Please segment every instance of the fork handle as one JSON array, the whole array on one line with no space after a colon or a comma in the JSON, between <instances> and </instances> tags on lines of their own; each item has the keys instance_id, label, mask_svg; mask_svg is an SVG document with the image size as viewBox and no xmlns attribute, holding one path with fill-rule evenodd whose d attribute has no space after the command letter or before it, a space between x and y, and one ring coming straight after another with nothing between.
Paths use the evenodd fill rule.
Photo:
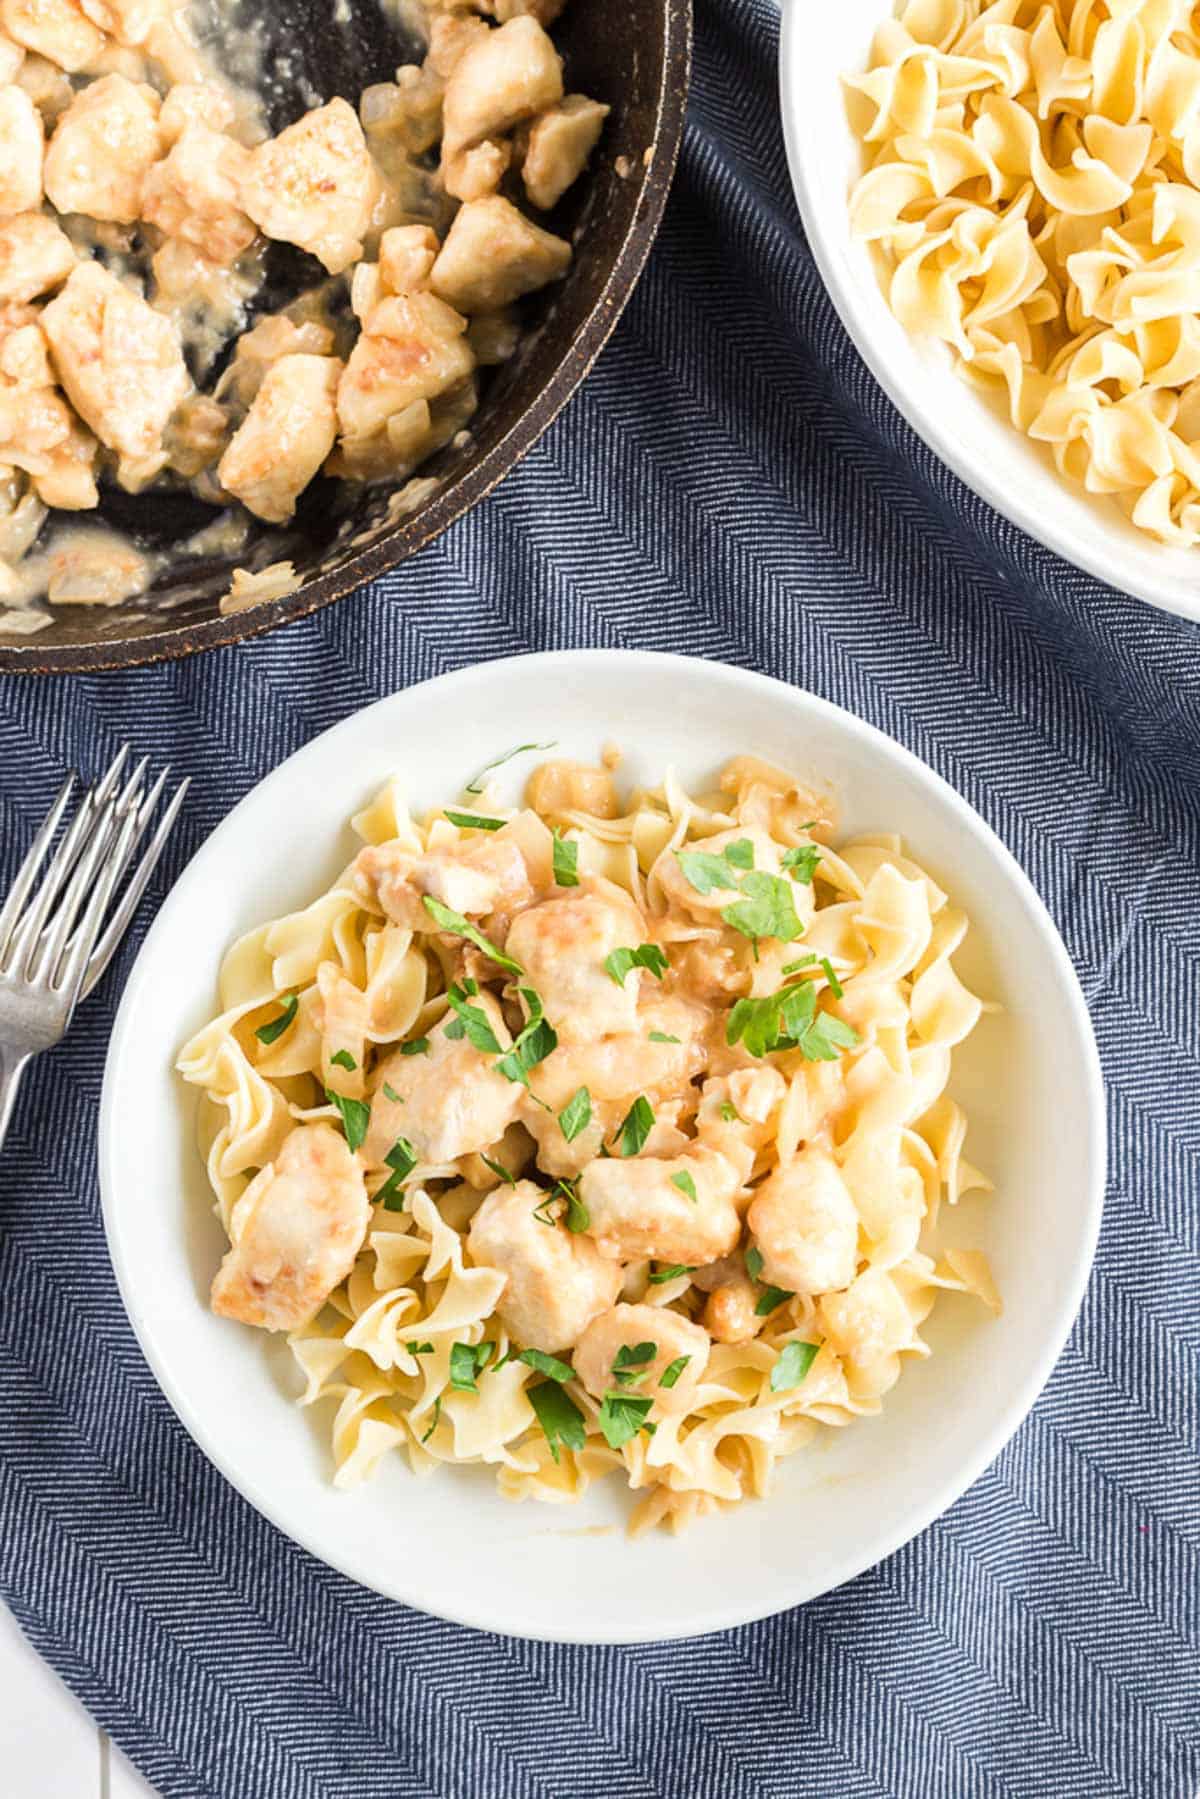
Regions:
<instances>
[{"instance_id":1,"label":"fork handle","mask_svg":"<svg viewBox=\"0 0 1200 1799\"><path fill-rule=\"evenodd\" d=\"M30 1058L28 1054L19 1054L14 1050L0 1043L0 1148L3 1147L23 1070Z\"/></svg>"}]
</instances>

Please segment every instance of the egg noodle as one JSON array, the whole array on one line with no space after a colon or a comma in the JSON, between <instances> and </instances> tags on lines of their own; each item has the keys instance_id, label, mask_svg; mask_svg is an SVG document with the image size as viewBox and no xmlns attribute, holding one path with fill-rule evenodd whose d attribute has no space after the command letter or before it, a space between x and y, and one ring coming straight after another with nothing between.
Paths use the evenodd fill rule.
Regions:
<instances>
[{"instance_id":1,"label":"egg noodle","mask_svg":"<svg viewBox=\"0 0 1200 1799\"><path fill-rule=\"evenodd\" d=\"M220 1014L185 1046L178 1068L201 1092L201 1147L230 1249L213 1287L214 1307L246 1322L284 1329L305 1384L301 1404L331 1400L333 1481L350 1488L397 1449L420 1476L445 1463L489 1463L506 1498L567 1502L614 1470L642 1494L630 1528L687 1521L768 1491L775 1463L828 1427L876 1412L907 1358L930 1353L918 1331L943 1287L1000 1305L982 1253L938 1248L939 1208L990 1184L963 1157L966 1117L947 1092L953 1052L984 1010L951 966L968 921L892 835L862 836L835 848L831 803L751 756L729 762L715 790L692 798L671 775L622 800L606 767L549 762L534 770L520 809L500 807L482 776L457 806L413 818L394 779L352 823L364 847L326 894L237 941L220 971Z\"/></svg>"},{"instance_id":2,"label":"egg noodle","mask_svg":"<svg viewBox=\"0 0 1200 1799\"><path fill-rule=\"evenodd\" d=\"M1168 544L1193 546L1200 538L1200 36L1192 0L910 0L877 31L868 73L847 78L853 120L870 153L870 166L851 196L852 230L879 250L889 304L907 330L944 340L969 378L1003 400L1014 426L1050 448L1059 472L1094 493L1113 496L1136 525Z\"/></svg>"}]
</instances>

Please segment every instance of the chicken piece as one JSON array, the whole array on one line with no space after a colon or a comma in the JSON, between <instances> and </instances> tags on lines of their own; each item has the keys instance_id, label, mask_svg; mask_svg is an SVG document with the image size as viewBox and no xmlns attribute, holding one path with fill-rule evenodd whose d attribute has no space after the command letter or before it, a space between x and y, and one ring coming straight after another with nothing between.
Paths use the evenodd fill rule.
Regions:
<instances>
[{"instance_id":1,"label":"chicken piece","mask_svg":"<svg viewBox=\"0 0 1200 1799\"><path fill-rule=\"evenodd\" d=\"M748 1342L758 1335L767 1320L757 1315L756 1309L759 1293L744 1271L713 1288L706 1302L702 1316L704 1325L715 1341L730 1344Z\"/></svg>"},{"instance_id":2,"label":"chicken piece","mask_svg":"<svg viewBox=\"0 0 1200 1799\"><path fill-rule=\"evenodd\" d=\"M554 105L563 96L562 63L553 43L537 20L525 15L476 37L455 63L448 79L443 104L443 162L452 161L465 149L508 131L515 125Z\"/></svg>"},{"instance_id":3,"label":"chicken piece","mask_svg":"<svg viewBox=\"0 0 1200 1799\"><path fill-rule=\"evenodd\" d=\"M180 238L194 245L203 255L218 265L229 265L252 244L257 234L254 224L238 204L238 196L250 154L233 139L203 124L188 124L164 159L156 163L145 178L141 206L142 216L172 238Z\"/></svg>"},{"instance_id":4,"label":"chicken piece","mask_svg":"<svg viewBox=\"0 0 1200 1799\"><path fill-rule=\"evenodd\" d=\"M59 379L79 414L103 444L119 454L118 477L121 485L134 492L157 473L167 459L162 437L171 414L192 389L176 326L94 261L77 264L61 293L45 308L40 321L50 344Z\"/></svg>"},{"instance_id":5,"label":"chicken piece","mask_svg":"<svg viewBox=\"0 0 1200 1799\"><path fill-rule=\"evenodd\" d=\"M431 283L435 292L463 313L493 311L561 277L570 265L572 253L570 244L536 226L500 195L465 203L456 214L432 271Z\"/></svg>"},{"instance_id":6,"label":"chicken piece","mask_svg":"<svg viewBox=\"0 0 1200 1799\"><path fill-rule=\"evenodd\" d=\"M44 135L41 117L29 96L18 86L0 86L0 215L18 214L36 209L41 205Z\"/></svg>"},{"instance_id":7,"label":"chicken piece","mask_svg":"<svg viewBox=\"0 0 1200 1799\"><path fill-rule=\"evenodd\" d=\"M492 1267L506 1276L506 1284L495 1309L509 1334L520 1344L554 1354L573 1347L593 1319L613 1305L621 1286L622 1274L619 1266L604 1258L586 1237L568 1232L562 1222L544 1224L534 1214L549 1196L532 1182L499 1187L486 1197L472 1219L468 1237L469 1253L476 1264Z\"/></svg>"},{"instance_id":8,"label":"chicken piece","mask_svg":"<svg viewBox=\"0 0 1200 1799\"><path fill-rule=\"evenodd\" d=\"M488 139L450 158L443 158L441 173L446 193L463 201L472 201L495 193L512 160L512 147L508 142Z\"/></svg>"},{"instance_id":9,"label":"chicken piece","mask_svg":"<svg viewBox=\"0 0 1200 1799\"><path fill-rule=\"evenodd\" d=\"M526 784L525 799L528 806L552 822L566 823L565 815L572 812L582 812L601 819L613 819L619 816L620 805L612 775L607 769L564 759L555 759L543 763L531 773Z\"/></svg>"},{"instance_id":10,"label":"chicken piece","mask_svg":"<svg viewBox=\"0 0 1200 1799\"><path fill-rule=\"evenodd\" d=\"M60 213L76 213L100 220L131 223L141 215L143 189L148 172L161 153L157 94L147 85L136 85L118 73L106 76L81 90L56 126L45 155L44 178L47 196Z\"/></svg>"},{"instance_id":11,"label":"chicken piece","mask_svg":"<svg viewBox=\"0 0 1200 1799\"><path fill-rule=\"evenodd\" d=\"M76 263L75 251L65 233L48 217L40 213L25 213L0 220L0 308L8 303L26 303L60 285L68 276Z\"/></svg>"},{"instance_id":12,"label":"chicken piece","mask_svg":"<svg viewBox=\"0 0 1200 1799\"><path fill-rule=\"evenodd\" d=\"M581 95L569 95L536 118L529 129L527 145L522 165L522 177L529 200L543 211L553 207L581 173L599 137L611 108Z\"/></svg>"},{"instance_id":13,"label":"chicken piece","mask_svg":"<svg viewBox=\"0 0 1200 1799\"><path fill-rule=\"evenodd\" d=\"M431 932L438 928L422 901L427 894L465 916L482 917L498 910L507 912L528 904L534 898L528 867L518 841L505 831L490 834L472 833L454 843L416 854L393 842L369 847L360 853L355 864L355 877L367 898L377 903L388 919L408 929Z\"/></svg>"},{"instance_id":14,"label":"chicken piece","mask_svg":"<svg viewBox=\"0 0 1200 1799\"><path fill-rule=\"evenodd\" d=\"M653 978L640 968L631 968L619 983L605 967L606 959L619 948L637 949L645 940L646 922L633 900L624 890L605 880L591 880L519 913L508 933L506 951L523 967L529 984L536 989L561 1043L587 1042L616 1033L634 1032L640 983Z\"/></svg>"},{"instance_id":15,"label":"chicken piece","mask_svg":"<svg viewBox=\"0 0 1200 1799\"><path fill-rule=\"evenodd\" d=\"M299 1125L288 1134L274 1162L264 1166L237 1202L233 1214L234 1240L212 1284L211 1301L213 1312L266 1330L293 1330L309 1321L351 1269L366 1232L371 1213L361 1169L342 1136L326 1123Z\"/></svg>"},{"instance_id":16,"label":"chicken piece","mask_svg":"<svg viewBox=\"0 0 1200 1799\"><path fill-rule=\"evenodd\" d=\"M47 356L45 342L37 323L29 323L7 331L0 341L0 467L22 469L33 477L46 473L70 436L71 414L56 387Z\"/></svg>"},{"instance_id":17,"label":"chicken piece","mask_svg":"<svg viewBox=\"0 0 1200 1799\"><path fill-rule=\"evenodd\" d=\"M49 549L37 558L45 580L47 597L51 603L111 607L147 591L153 576L153 563L117 532L102 528L78 526L56 534Z\"/></svg>"},{"instance_id":18,"label":"chicken piece","mask_svg":"<svg viewBox=\"0 0 1200 1799\"><path fill-rule=\"evenodd\" d=\"M500 366L513 356L520 344L523 329L513 308L504 308L495 312L476 315L469 324L467 338L478 367Z\"/></svg>"},{"instance_id":19,"label":"chicken piece","mask_svg":"<svg viewBox=\"0 0 1200 1799\"><path fill-rule=\"evenodd\" d=\"M344 99L337 98L308 114L250 153L248 171L241 187L241 205L266 236L295 244L318 258L330 274L338 273L362 256L362 240L369 227L378 192L378 179L357 115Z\"/></svg>"},{"instance_id":20,"label":"chicken piece","mask_svg":"<svg viewBox=\"0 0 1200 1799\"><path fill-rule=\"evenodd\" d=\"M470 374L475 363L465 336L466 320L431 293L388 296L374 308L350 354L338 389L337 408L340 427L347 437L365 437L384 425L389 417L421 399L429 400L456 386Z\"/></svg>"},{"instance_id":21,"label":"chicken piece","mask_svg":"<svg viewBox=\"0 0 1200 1799\"><path fill-rule=\"evenodd\" d=\"M86 16L75 0L0 0L0 24L7 36L27 50L32 51L68 72L77 71L93 61L105 47L105 37Z\"/></svg>"},{"instance_id":22,"label":"chicken piece","mask_svg":"<svg viewBox=\"0 0 1200 1799\"><path fill-rule=\"evenodd\" d=\"M221 87L204 83L181 82L171 87L162 102L158 123L165 147L173 146L190 126L205 125L210 131L225 132L235 120L235 108L227 93Z\"/></svg>"},{"instance_id":23,"label":"chicken piece","mask_svg":"<svg viewBox=\"0 0 1200 1799\"><path fill-rule=\"evenodd\" d=\"M618 1303L592 1321L579 1339L572 1361L577 1375L593 1397L601 1401L610 1391L654 1400L648 1416L653 1422L667 1415L685 1413L691 1408L711 1350L708 1332L673 1311L655 1306ZM653 1358L617 1367L617 1358L623 1350L636 1350L647 1343L654 1346ZM662 1374L669 1368L675 1369L672 1385L662 1386Z\"/></svg>"},{"instance_id":24,"label":"chicken piece","mask_svg":"<svg viewBox=\"0 0 1200 1799\"><path fill-rule=\"evenodd\" d=\"M233 359L222 377L217 390L219 399L232 402L236 407L248 409L258 392L269 368L284 356L296 354L327 356L333 352L334 337L330 329L313 321L295 322L285 314L263 316L252 328L239 337Z\"/></svg>"},{"instance_id":25,"label":"chicken piece","mask_svg":"<svg viewBox=\"0 0 1200 1799\"><path fill-rule=\"evenodd\" d=\"M409 294L428 287L429 277L440 246L436 233L429 226L409 225L385 230L380 239L378 254L378 271L385 289L394 294Z\"/></svg>"},{"instance_id":26,"label":"chicken piece","mask_svg":"<svg viewBox=\"0 0 1200 1799\"><path fill-rule=\"evenodd\" d=\"M749 1180L758 1152L768 1144L773 1134L771 1122L786 1096L787 1084L777 1069L766 1064L738 1070L729 1075L711 1078L704 1082L696 1123L697 1139L726 1156L739 1169L743 1182Z\"/></svg>"},{"instance_id":27,"label":"chicken piece","mask_svg":"<svg viewBox=\"0 0 1200 1799\"><path fill-rule=\"evenodd\" d=\"M790 1291L812 1296L849 1287L857 1268L858 1215L846 1183L831 1156L812 1146L801 1151L791 1163L779 1169L757 1188L748 1213L748 1224L763 1258L763 1280Z\"/></svg>"},{"instance_id":28,"label":"chicken piece","mask_svg":"<svg viewBox=\"0 0 1200 1799\"><path fill-rule=\"evenodd\" d=\"M740 1186L737 1172L724 1157L700 1145L675 1158L615 1157L593 1161L582 1173L579 1192L590 1215L590 1233L605 1256L622 1261L653 1259L697 1267L727 1255L741 1236L741 1219L733 1199Z\"/></svg>"},{"instance_id":29,"label":"chicken piece","mask_svg":"<svg viewBox=\"0 0 1200 1799\"><path fill-rule=\"evenodd\" d=\"M491 29L485 21L476 14L449 11L437 13L430 23L426 64L443 82L450 77L466 52L491 33Z\"/></svg>"},{"instance_id":30,"label":"chicken piece","mask_svg":"<svg viewBox=\"0 0 1200 1799\"><path fill-rule=\"evenodd\" d=\"M276 524L292 518L297 498L318 471L332 447L336 434L335 394L343 365L337 358L298 354L283 357L269 368L248 415L221 458L217 473L219 484L259 517Z\"/></svg>"},{"instance_id":31,"label":"chicken piece","mask_svg":"<svg viewBox=\"0 0 1200 1799\"><path fill-rule=\"evenodd\" d=\"M398 70L394 82L372 84L361 91L359 113L372 152L386 172L390 164L401 164L404 158L425 154L437 144L441 134L443 81L427 60L424 66L406 65Z\"/></svg>"},{"instance_id":32,"label":"chicken piece","mask_svg":"<svg viewBox=\"0 0 1200 1799\"><path fill-rule=\"evenodd\" d=\"M231 423L228 411L207 395L193 394L184 400L169 423L165 436L169 467L190 481L205 471L215 466L228 444L231 434Z\"/></svg>"},{"instance_id":33,"label":"chicken piece","mask_svg":"<svg viewBox=\"0 0 1200 1799\"><path fill-rule=\"evenodd\" d=\"M851 1385L877 1394L887 1390L899 1373L898 1352L912 1344L915 1330L912 1317L887 1271L869 1267L843 1292L827 1292L818 1303L818 1318L835 1352L849 1364L848 1373L858 1378Z\"/></svg>"},{"instance_id":34,"label":"chicken piece","mask_svg":"<svg viewBox=\"0 0 1200 1799\"><path fill-rule=\"evenodd\" d=\"M377 1065L371 1109L371 1121L363 1152L368 1167L384 1167L387 1154L401 1135L410 1141L420 1161L439 1165L489 1149L515 1120L523 1088L494 1071L495 1056L476 1048L467 1036L451 1037L448 1032L458 1021L453 1012L429 1034L429 1051L423 1055L405 1056L398 1050ZM511 1038L494 997L482 991L468 1001L482 1012L502 1050L511 1046Z\"/></svg>"},{"instance_id":35,"label":"chicken piece","mask_svg":"<svg viewBox=\"0 0 1200 1799\"><path fill-rule=\"evenodd\" d=\"M156 28L170 23L179 7L176 0L78 0L83 12L100 30L123 46L140 47L155 35Z\"/></svg>"}]
</instances>

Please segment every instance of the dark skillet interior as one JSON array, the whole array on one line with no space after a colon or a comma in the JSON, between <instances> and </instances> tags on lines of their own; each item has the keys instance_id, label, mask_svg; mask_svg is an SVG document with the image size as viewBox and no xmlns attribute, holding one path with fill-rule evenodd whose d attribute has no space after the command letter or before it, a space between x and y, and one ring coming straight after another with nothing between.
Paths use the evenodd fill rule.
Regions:
<instances>
[{"instance_id":1,"label":"dark skillet interior","mask_svg":"<svg viewBox=\"0 0 1200 1799\"><path fill-rule=\"evenodd\" d=\"M512 361L485 374L483 400L464 446L446 448L418 471L438 484L414 511L388 519L389 487L355 488L318 480L303 497L293 526L264 542L267 526L233 557L182 562L161 577L150 597L116 608L58 607L53 625L30 640L0 641L0 671L61 672L128 666L239 640L303 615L348 593L416 551L499 481L548 425L589 367L619 316L649 250L662 211L682 132L690 53L690 0L626 0L619 8L575 0L552 29L566 60L567 88L604 100L614 109L589 169L546 222L550 228L574 240L577 252L567 279L527 301L526 337ZM355 104L365 85L390 78L397 64L420 54L372 0L353 0L349 25L332 25L329 0L252 0L251 14L268 36L266 66L278 72L272 123L276 129L305 109L305 82L327 99L337 92ZM140 544L168 551L217 515L192 497L159 492L135 497L108 488L97 517L135 535ZM283 600L222 618L218 606L235 566L245 566L289 556L305 584ZM275 308L312 283L320 268L301 253L275 246L264 310Z\"/></svg>"}]
</instances>

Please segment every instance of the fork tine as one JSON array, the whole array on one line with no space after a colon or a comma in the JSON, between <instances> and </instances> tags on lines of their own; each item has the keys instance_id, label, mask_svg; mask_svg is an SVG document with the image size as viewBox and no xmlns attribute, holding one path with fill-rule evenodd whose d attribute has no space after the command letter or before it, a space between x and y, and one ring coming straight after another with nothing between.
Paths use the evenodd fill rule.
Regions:
<instances>
[{"instance_id":1,"label":"fork tine","mask_svg":"<svg viewBox=\"0 0 1200 1799\"><path fill-rule=\"evenodd\" d=\"M0 962L5 958L13 931L37 875L46 851L56 832L78 777L72 770L67 776L50 810L21 865L9 894L0 913Z\"/></svg>"},{"instance_id":2,"label":"fork tine","mask_svg":"<svg viewBox=\"0 0 1200 1799\"><path fill-rule=\"evenodd\" d=\"M73 925L110 844L118 816L116 799L110 798L100 813L85 850L77 861L60 899L53 926L44 939L39 936L44 917L43 892L35 902L36 924L30 926L31 913L22 923L13 974L32 982L50 978L66 937Z\"/></svg>"},{"instance_id":3,"label":"fork tine","mask_svg":"<svg viewBox=\"0 0 1200 1799\"><path fill-rule=\"evenodd\" d=\"M138 809L130 809L122 819L114 842L111 837L109 850L95 887L86 905L75 940L68 951L60 971L50 968L51 977L58 973L57 985L72 1010L77 1001L88 962L110 904L121 868L127 859L137 826Z\"/></svg>"},{"instance_id":4,"label":"fork tine","mask_svg":"<svg viewBox=\"0 0 1200 1799\"><path fill-rule=\"evenodd\" d=\"M184 779L179 785L110 922L90 955L79 995L85 998L100 980L120 943L166 845L190 785L190 779ZM165 772L139 813L139 829L130 846L126 861L130 859L143 827L140 822L166 777Z\"/></svg>"}]
</instances>

